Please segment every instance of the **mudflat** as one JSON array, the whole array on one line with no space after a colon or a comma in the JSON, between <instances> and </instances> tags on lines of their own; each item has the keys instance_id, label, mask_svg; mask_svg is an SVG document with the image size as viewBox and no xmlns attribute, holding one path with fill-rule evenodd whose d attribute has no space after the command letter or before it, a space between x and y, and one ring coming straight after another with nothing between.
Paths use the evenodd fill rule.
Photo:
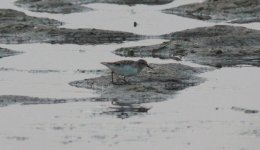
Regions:
<instances>
[{"instance_id":1,"label":"mudflat","mask_svg":"<svg viewBox=\"0 0 260 150\"><path fill-rule=\"evenodd\" d=\"M124 48L122 48L115 50L115 54L122 56L133 57L155 57L165 59L176 59L180 60L183 59L194 62L200 64L218 67L227 66L243 65L247 65L260 66L260 33L258 30L254 30L243 27L239 27L222 25L218 25L210 27L204 27L186 30L165 35L162 35L162 37L170 40L158 45Z\"/></svg>"},{"instance_id":2,"label":"mudflat","mask_svg":"<svg viewBox=\"0 0 260 150\"><path fill-rule=\"evenodd\" d=\"M169 14L173 14L181 16L186 17L202 20L207 20L216 22L227 21L233 23L245 23L256 22L260 22L260 5L259 0L206 0L205 2L199 3L190 4L168 9L162 11Z\"/></svg>"},{"instance_id":3,"label":"mudflat","mask_svg":"<svg viewBox=\"0 0 260 150\"><path fill-rule=\"evenodd\" d=\"M63 23L56 20L45 18L32 17L25 14L25 13L14 10L6 9L0 9L0 22L1 20L0 29L1 34L0 39L0 43L9 44L32 43L57 43L61 44L65 43L74 44L94 44L115 43L119 43L128 40L139 40L144 36L136 35L132 33L125 32L104 30L94 29L76 29L60 28L60 26Z\"/></svg>"},{"instance_id":4,"label":"mudflat","mask_svg":"<svg viewBox=\"0 0 260 150\"><path fill-rule=\"evenodd\" d=\"M207 71L212 70L212 68L200 67L192 67L180 64L150 64L153 68L152 70L147 68L144 69L139 75L127 78L129 83L124 83L119 77L117 80L117 84L112 84L111 80L111 76L109 73L100 77L92 78L68 83L72 86L80 88L84 88L96 90L100 95L100 99L106 99L111 102L112 100L131 103L137 104L153 102L162 101L176 94L176 91L182 90L188 87L197 85L203 82L205 80L195 75Z\"/></svg>"},{"instance_id":5,"label":"mudflat","mask_svg":"<svg viewBox=\"0 0 260 150\"><path fill-rule=\"evenodd\" d=\"M86 11L91 11L92 9L82 5L84 4L97 3L108 3L112 4L131 5L140 4L153 5L166 4L171 2L174 0L17 0L15 4L20 7L21 7L31 10L29 11L40 12L57 13L61 13L65 14L77 12Z\"/></svg>"}]
</instances>

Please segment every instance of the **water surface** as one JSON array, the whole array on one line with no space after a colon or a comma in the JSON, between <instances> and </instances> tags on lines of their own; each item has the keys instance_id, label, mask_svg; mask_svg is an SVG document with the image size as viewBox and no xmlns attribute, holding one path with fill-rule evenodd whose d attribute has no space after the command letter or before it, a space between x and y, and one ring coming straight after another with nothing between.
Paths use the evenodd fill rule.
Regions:
<instances>
[{"instance_id":1,"label":"water surface","mask_svg":"<svg viewBox=\"0 0 260 150\"><path fill-rule=\"evenodd\" d=\"M158 103L150 103L145 105L153 108L147 113L136 113L125 119L121 119L118 113L107 113L112 111L110 102L84 102L49 105L13 105L0 108L0 141L1 149L10 150L24 149L29 150L55 150L60 149L64 150L87 149L95 150L108 149L134 149L138 150L145 149L156 150L161 149L220 150L258 150L260 146L259 113L253 114L247 114L241 111L233 111L231 107L236 107L255 110L259 110L260 68L254 67L234 67L232 68L224 68L202 74L207 80L204 84L183 90L167 101ZM0 47L13 49L25 53L0 59L0 95L19 95L58 98L80 98L98 96L98 94L91 90L75 88L68 85L69 82L102 75L105 68L99 62L126 59L136 60L140 58L123 58L110 53L116 49L122 47L158 44L165 40L155 39L132 42L127 42L120 44L91 45L57 44L9 44L0 44ZM1 0L0 8L9 8L22 11L29 15L56 19L65 22L63 27L72 28L94 28L125 31L139 34L156 35L198 27L217 25L217 23L207 22L161 13L160 10L193 2L198 2L202 0L177 0L169 4L157 6L136 5L130 6L107 4L91 4L86 6L93 8L94 11L62 15L58 14L41 13L31 12L13 5L14 0ZM173 60L162 60L154 58L146 58L149 63L177 63ZM260 23L241 24L247 28L260 29ZM186 61L180 63L195 66L200 66ZM134 21L138 23L137 27L132 26Z\"/></svg>"}]
</instances>

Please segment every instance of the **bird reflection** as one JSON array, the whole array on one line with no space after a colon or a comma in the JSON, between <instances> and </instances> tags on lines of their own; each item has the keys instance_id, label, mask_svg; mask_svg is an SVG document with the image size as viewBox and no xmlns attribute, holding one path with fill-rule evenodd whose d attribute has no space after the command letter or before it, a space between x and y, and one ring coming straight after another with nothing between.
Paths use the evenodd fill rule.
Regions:
<instances>
[{"instance_id":1,"label":"bird reflection","mask_svg":"<svg viewBox=\"0 0 260 150\"><path fill-rule=\"evenodd\" d=\"M120 101L117 99L115 99L111 101L112 106L109 107L109 111L103 112L106 114L112 115L116 115L119 118L124 119L128 118L132 116L139 115L143 115L141 114L146 113L152 108L150 107L141 106L140 104L131 103L131 102Z\"/></svg>"}]
</instances>

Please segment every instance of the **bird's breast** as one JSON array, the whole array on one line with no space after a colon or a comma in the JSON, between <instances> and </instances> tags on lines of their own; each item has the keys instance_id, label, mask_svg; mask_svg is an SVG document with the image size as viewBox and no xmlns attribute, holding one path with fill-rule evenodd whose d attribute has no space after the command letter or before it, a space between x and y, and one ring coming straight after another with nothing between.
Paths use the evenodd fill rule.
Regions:
<instances>
[{"instance_id":1,"label":"bird's breast","mask_svg":"<svg viewBox=\"0 0 260 150\"><path fill-rule=\"evenodd\" d=\"M124 65L126 66L123 66L117 69L118 70L114 72L118 74L120 75L127 76L132 76L138 74L141 70L139 68L128 65Z\"/></svg>"}]
</instances>

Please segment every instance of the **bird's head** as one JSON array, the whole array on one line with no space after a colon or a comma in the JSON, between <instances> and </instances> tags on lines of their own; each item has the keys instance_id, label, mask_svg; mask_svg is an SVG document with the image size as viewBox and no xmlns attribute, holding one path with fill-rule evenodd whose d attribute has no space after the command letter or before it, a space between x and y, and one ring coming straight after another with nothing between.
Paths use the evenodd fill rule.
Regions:
<instances>
[{"instance_id":1,"label":"bird's head","mask_svg":"<svg viewBox=\"0 0 260 150\"><path fill-rule=\"evenodd\" d=\"M145 67L147 67L151 69L154 69L152 67L148 65L147 61L143 60L144 59L140 59L137 61L138 65Z\"/></svg>"}]
</instances>

